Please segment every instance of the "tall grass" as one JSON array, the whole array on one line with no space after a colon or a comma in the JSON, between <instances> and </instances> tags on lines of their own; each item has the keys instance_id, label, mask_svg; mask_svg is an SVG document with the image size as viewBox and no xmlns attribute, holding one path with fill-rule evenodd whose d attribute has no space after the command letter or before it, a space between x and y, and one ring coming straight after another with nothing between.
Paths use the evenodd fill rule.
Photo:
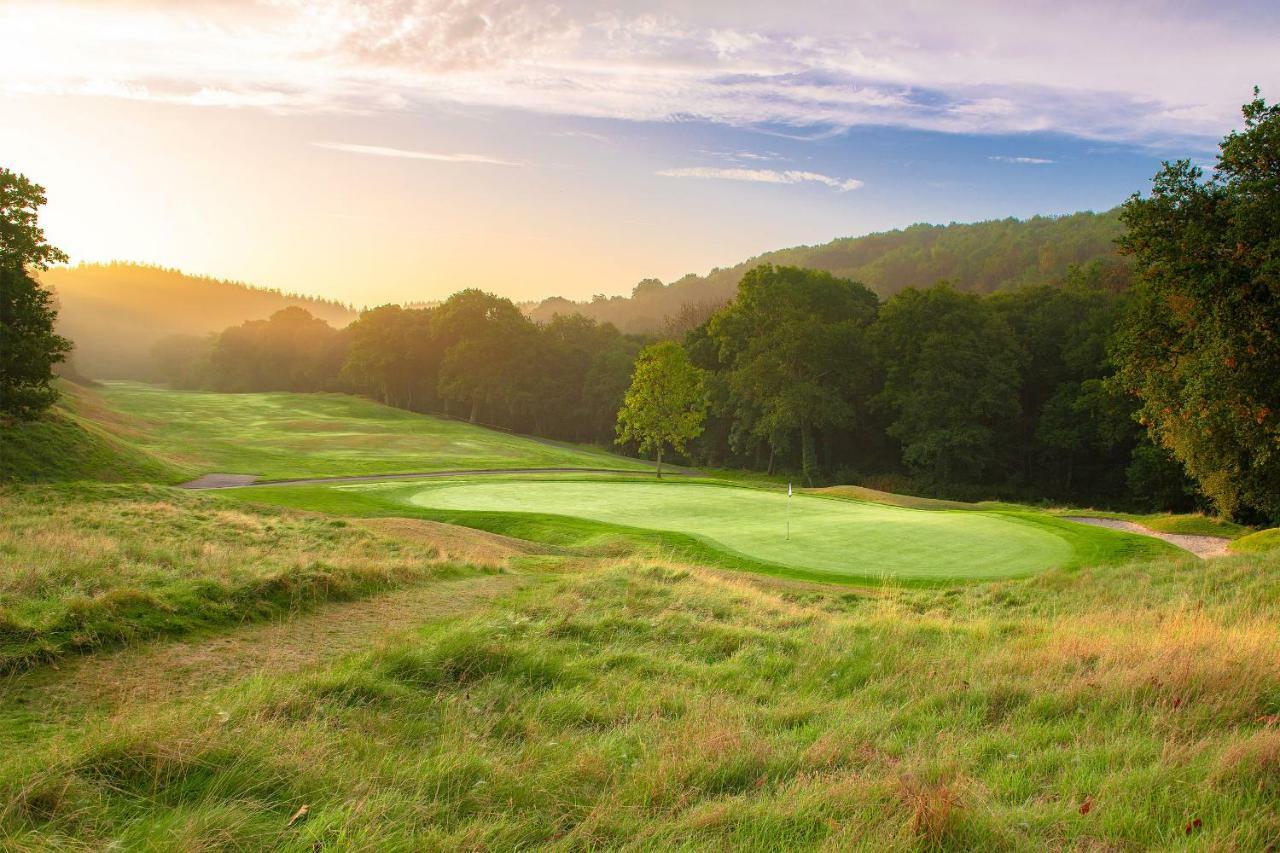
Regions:
<instances>
[{"instance_id":1,"label":"tall grass","mask_svg":"<svg viewBox=\"0 0 1280 853\"><path fill-rule=\"evenodd\" d=\"M481 616L431 627L297 679L257 677L213 696L149 707L10 749L0 776L0 831L13 845L198 849L686 849L1137 849L1144 848L1263 849L1280 837L1280 644L1274 627L1280 602L1280 555L1202 562L1187 558L961 588L860 591L775 580L646 560L578 561ZM308 815L287 824L303 804Z\"/></svg>"},{"instance_id":2,"label":"tall grass","mask_svg":"<svg viewBox=\"0 0 1280 853\"><path fill-rule=\"evenodd\" d=\"M318 601L350 598L390 587L468 570L444 563L433 543L387 535L340 520L271 509L241 507L212 498L160 487L80 484L42 487L0 487L0 673L127 641L237 623L312 605Z\"/></svg>"}]
</instances>

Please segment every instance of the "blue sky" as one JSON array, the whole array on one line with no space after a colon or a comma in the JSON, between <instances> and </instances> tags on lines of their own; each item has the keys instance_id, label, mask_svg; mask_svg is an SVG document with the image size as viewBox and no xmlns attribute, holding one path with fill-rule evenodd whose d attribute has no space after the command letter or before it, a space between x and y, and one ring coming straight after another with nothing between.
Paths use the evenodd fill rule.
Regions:
<instances>
[{"instance_id":1,"label":"blue sky","mask_svg":"<svg viewBox=\"0 0 1280 853\"><path fill-rule=\"evenodd\" d=\"M1147 183L1162 158L1189 157L1207 163L1256 83L1274 98L1280 89L1280 13L1273 4L1109 3L608 2L514 3L501 0L10 0L0 16L0 162L47 185L49 234L78 260L132 259L367 303L440 298L459 287L478 286L520 299L625 292L642 277L674 278L777 248L907 225L1110 208Z\"/></svg>"}]
</instances>

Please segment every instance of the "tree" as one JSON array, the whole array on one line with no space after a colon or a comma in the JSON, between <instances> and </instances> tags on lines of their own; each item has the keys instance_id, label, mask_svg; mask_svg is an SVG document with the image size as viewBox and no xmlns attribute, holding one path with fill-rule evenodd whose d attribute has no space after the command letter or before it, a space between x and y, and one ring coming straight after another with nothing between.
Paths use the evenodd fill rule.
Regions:
<instances>
[{"instance_id":1,"label":"tree","mask_svg":"<svg viewBox=\"0 0 1280 853\"><path fill-rule=\"evenodd\" d=\"M961 294L944 284L925 290L907 289L883 305L872 336L886 377L877 402L892 419L887 432L902 444L902 459L910 468L940 484L976 483L998 466L1019 416L1020 369L1026 355L1008 324L989 302L971 294Z\"/></svg>"},{"instance_id":2,"label":"tree","mask_svg":"<svg viewBox=\"0 0 1280 853\"><path fill-rule=\"evenodd\" d=\"M530 356L536 331L532 324L510 300L474 289L467 289L454 294L434 312L432 328L443 354L439 375L439 392L444 401L460 403L468 408L470 422L477 422L481 407L502 407L509 416L524 401L535 372Z\"/></svg>"},{"instance_id":3,"label":"tree","mask_svg":"<svg viewBox=\"0 0 1280 853\"><path fill-rule=\"evenodd\" d=\"M617 443L637 442L641 453L656 452L657 476L661 477L664 447L669 446L678 452L683 452L687 442L700 436L706 412L703 373L691 363L686 352L680 345L668 340L646 347L637 358L631 384L617 417Z\"/></svg>"},{"instance_id":4,"label":"tree","mask_svg":"<svg viewBox=\"0 0 1280 853\"><path fill-rule=\"evenodd\" d=\"M1137 282L1115 345L1120 385L1140 400L1139 418L1156 442L1171 451L1223 515L1251 512L1280 521L1280 228L1280 105L1268 105L1255 91L1255 98L1243 108L1245 128L1224 138L1212 177L1206 181L1201 170L1186 160L1166 164L1155 176L1150 197L1132 196L1124 205L1122 218L1128 230L1120 242L1123 250L1135 258Z\"/></svg>"},{"instance_id":5,"label":"tree","mask_svg":"<svg viewBox=\"0 0 1280 853\"><path fill-rule=\"evenodd\" d=\"M749 423L748 434L767 441L772 451L786 450L797 435L800 440L802 468L806 481L812 486L817 469L815 432L825 427L854 428L863 417L859 403L869 395L875 383L875 365L867 349L866 331L876 316L878 299L863 285L814 270L760 265L744 275L737 298L709 321L708 334L718 344L720 361L726 367L731 391L739 398L737 434Z\"/></svg>"},{"instance_id":6,"label":"tree","mask_svg":"<svg viewBox=\"0 0 1280 853\"><path fill-rule=\"evenodd\" d=\"M44 189L16 172L0 168L0 416L26 420L35 418L57 399L57 391L52 386L54 365L64 360L71 347L70 342L53 332L57 311L51 294L41 286L32 273L68 259L65 254L48 243L38 222L38 209L47 202Z\"/></svg>"}]
</instances>

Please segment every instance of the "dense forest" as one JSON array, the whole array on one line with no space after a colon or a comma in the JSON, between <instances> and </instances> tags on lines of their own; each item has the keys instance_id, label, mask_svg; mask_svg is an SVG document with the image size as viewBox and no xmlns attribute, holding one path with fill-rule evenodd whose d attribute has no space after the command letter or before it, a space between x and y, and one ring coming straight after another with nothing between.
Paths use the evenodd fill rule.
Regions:
<instances>
[{"instance_id":1,"label":"dense forest","mask_svg":"<svg viewBox=\"0 0 1280 853\"><path fill-rule=\"evenodd\" d=\"M546 299L531 311L535 320L546 320L558 313L580 313L630 332L649 333L688 329L734 298L743 276L759 264L811 268L860 282L884 299L910 287L927 287L945 279L958 291L985 294L1062 281L1071 267L1103 261L1102 274L1113 287L1123 286L1130 274L1130 264L1117 254L1115 242L1122 232L1118 209L1100 214L1084 212L1058 217L1012 218L967 224L915 225L910 228L770 252L728 268L714 270L705 276L689 275L666 285L653 278L638 283L630 297L598 297L581 303L559 298Z\"/></svg>"},{"instance_id":2,"label":"dense forest","mask_svg":"<svg viewBox=\"0 0 1280 853\"><path fill-rule=\"evenodd\" d=\"M868 287L821 271L761 264L746 274L734 301L676 339L706 374L711 409L704 433L689 444L685 460L697 465L795 471L805 482L868 481L961 496L1044 496L1124 506L1183 509L1193 502L1190 485L1167 453L1152 445L1133 416L1138 402L1110 385L1107 347L1128 298L1103 260L1071 268L1062 281L983 297L943 284L904 291L882 303ZM468 289L435 307L411 308L389 305L365 311L348 328L336 329L297 306L202 337L176 337L159 342L152 355L161 379L176 387L232 391L354 391L396 406L563 440L609 442L638 352L657 337L630 335L581 315L559 315L537 324L507 299Z\"/></svg>"},{"instance_id":3,"label":"dense forest","mask_svg":"<svg viewBox=\"0 0 1280 853\"><path fill-rule=\"evenodd\" d=\"M41 280L54 294L59 304L58 331L75 342L74 369L93 378L151 378L150 348L161 338L178 334L201 335L217 331L248 318L261 318L290 305L302 306L312 314L334 324L344 325L356 316L354 309L336 302L205 277L187 275L172 269L129 263L110 263L51 268L41 273Z\"/></svg>"}]
</instances>

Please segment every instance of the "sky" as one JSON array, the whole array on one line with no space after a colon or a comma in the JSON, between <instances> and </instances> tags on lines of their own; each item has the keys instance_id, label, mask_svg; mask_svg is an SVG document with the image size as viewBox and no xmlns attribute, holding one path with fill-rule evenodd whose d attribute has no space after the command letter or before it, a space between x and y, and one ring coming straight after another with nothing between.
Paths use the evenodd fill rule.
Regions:
<instances>
[{"instance_id":1,"label":"sky","mask_svg":"<svg viewBox=\"0 0 1280 853\"><path fill-rule=\"evenodd\" d=\"M1272 99L1280 97L1280 4L1205 2L749 2L518 2L471 0L0 0L0 162L47 187L46 233L76 261L134 260L366 305L438 299L473 285L519 300L626 293L643 277L671 280L775 249L910 225L1108 209L1146 186L1161 160L1186 157L1206 166L1256 84Z\"/></svg>"}]
</instances>

